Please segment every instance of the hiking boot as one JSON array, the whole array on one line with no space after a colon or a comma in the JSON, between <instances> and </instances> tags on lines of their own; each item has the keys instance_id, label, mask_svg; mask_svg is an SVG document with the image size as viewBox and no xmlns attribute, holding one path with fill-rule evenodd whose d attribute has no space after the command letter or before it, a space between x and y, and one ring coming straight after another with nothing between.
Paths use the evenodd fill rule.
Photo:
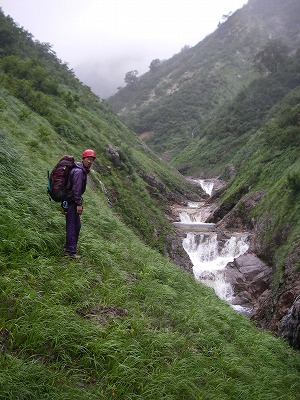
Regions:
<instances>
[{"instance_id":1,"label":"hiking boot","mask_svg":"<svg viewBox=\"0 0 300 400\"><path fill-rule=\"evenodd\" d=\"M75 253L65 251L65 257L69 257L75 259L80 259L81 257L81 256Z\"/></svg>"}]
</instances>

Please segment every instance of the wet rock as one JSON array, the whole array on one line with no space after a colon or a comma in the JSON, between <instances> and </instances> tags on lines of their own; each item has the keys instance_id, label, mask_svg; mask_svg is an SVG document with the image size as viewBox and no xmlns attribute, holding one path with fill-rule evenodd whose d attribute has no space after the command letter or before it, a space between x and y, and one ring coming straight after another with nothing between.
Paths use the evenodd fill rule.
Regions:
<instances>
[{"instance_id":1,"label":"wet rock","mask_svg":"<svg viewBox=\"0 0 300 400\"><path fill-rule=\"evenodd\" d=\"M184 164L178 167L177 169L181 174L185 174L192 166L192 164L190 163L186 163L188 164Z\"/></svg>"},{"instance_id":2,"label":"wet rock","mask_svg":"<svg viewBox=\"0 0 300 400\"><path fill-rule=\"evenodd\" d=\"M295 337L297 330L300 331L300 321L295 315L296 310L299 309L298 302L295 304L296 299L300 297L300 274L299 273L292 275L284 276L280 281L278 287L272 286L265 296L260 298L252 314L252 320L261 328L270 330L285 338L291 346L295 346L296 340L292 341L291 338Z\"/></svg>"},{"instance_id":3,"label":"wet rock","mask_svg":"<svg viewBox=\"0 0 300 400\"><path fill-rule=\"evenodd\" d=\"M182 245L182 238L178 236L175 232L174 235L170 234L166 237L165 252L165 256L171 260L177 265L186 271L190 272L191 274L193 271L193 265L188 255L185 251Z\"/></svg>"},{"instance_id":4,"label":"wet rock","mask_svg":"<svg viewBox=\"0 0 300 400\"><path fill-rule=\"evenodd\" d=\"M236 203L227 202L226 203L222 203L212 214L205 222L212 223L217 223L221 221L225 216L226 215L234 208L235 204Z\"/></svg>"},{"instance_id":5,"label":"wet rock","mask_svg":"<svg viewBox=\"0 0 300 400\"><path fill-rule=\"evenodd\" d=\"M279 324L278 330L278 334L288 341L288 342L293 348L298 349L300 348L300 295L295 300L292 306L287 313L282 319Z\"/></svg>"},{"instance_id":6,"label":"wet rock","mask_svg":"<svg viewBox=\"0 0 300 400\"><path fill-rule=\"evenodd\" d=\"M268 288L270 282L271 268L268 266L254 254L250 253L247 253L237 258L226 266L225 274L226 278L231 284L234 290L235 304L244 305L251 305L252 308L255 308L259 298Z\"/></svg>"},{"instance_id":7,"label":"wet rock","mask_svg":"<svg viewBox=\"0 0 300 400\"><path fill-rule=\"evenodd\" d=\"M210 202L213 201L217 200L226 189L228 185L226 181L219 178L214 178L216 179L212 179L213 183L213 187L212 192L210 198Z\"/></svg>"},{"instance_id":8,"label":"wet rock","mask_svg":"<svg viewBox=\"0 0 300 400\"><path fill-rule=\"evenodd\" d=\"M229 178L231 179L232 178L236 175L236 170L234 165L233 164L229 164L227 167L225 172L227 173Z\"/></svg>"},{"instance_id":9,"label":"wet rock","mask_svg":"<svg viewBox=\"0 0 300 400\"><path fill-rule=\"evenodd\" d=\"M221 229L244 229L248 230L254 228L255 222L249 216L251 210L259 204L265 193L265 191L260 191L248 193L248 188L244 187L245 188L241 188L237 196L242 198L241 200L237 200L233 199L227 201L223 203L216 209L207 222L212 222L219 223Z\"/></svg>"},{"instance_id":10,"label":"wet rock","mask_svg":"<svg viewBox=\"0 0 300 400\"><path fill-rule=\"evenodd\" d=\"M120 166L121 162L120 156L117 150L111 145L109 145L106 151L107 151L107 153L111 159L113 164L116 166Z\"/></svg>"}]
</instances>

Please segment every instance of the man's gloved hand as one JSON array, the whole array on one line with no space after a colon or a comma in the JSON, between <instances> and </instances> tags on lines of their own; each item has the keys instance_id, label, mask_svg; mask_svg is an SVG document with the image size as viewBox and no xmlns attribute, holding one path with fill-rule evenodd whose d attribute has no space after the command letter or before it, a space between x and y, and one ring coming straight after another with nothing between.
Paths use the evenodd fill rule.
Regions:
<instances>
[{"instance_id":1,"label":"man's gloved hand","mask_svg":"<svg viewBox=\"0 0 300 400\"><path fill-rule=\"evenodd\" d=\"M78 205L77 208L77 214L80 215L83 213L83 207Z\"/></svg>"}]
</instances>

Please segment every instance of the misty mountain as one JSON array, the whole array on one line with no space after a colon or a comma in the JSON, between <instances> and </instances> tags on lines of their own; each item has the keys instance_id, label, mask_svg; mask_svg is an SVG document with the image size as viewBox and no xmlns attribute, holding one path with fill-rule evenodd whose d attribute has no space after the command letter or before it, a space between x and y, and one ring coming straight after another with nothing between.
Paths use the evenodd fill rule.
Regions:
<instances>
[{"instance_id":1,"label":"misty mountain","mask_svg":"<svg viewBox=\"0 0 300 400\"><path fill-rule=\"evenodd\" d=\"M124 86L124 79L125 75L124 70L129 71L133 63L138 65L145 64L145 61L140 59L139 55L133 54L123 55L125 54L120 54L113 57L105 63L93 60L86 60L75 66L74 69L77 77L93 90L94 93L103 99L106 99L118 91L118 87Z\"/></svg>"},{"instance_id":2,"label":"misty mountain","mask_svg":"<svg viewBox=\"0 0 300 400\"><path fill-rule=\"evenodd\" d=\"M107 100L118 114L126 121L157 154L179 167L190 163L189 157L185 153L179 154L187 145L198 146L203 136L203 128L216 117L217 110L235 97L243 87L261 76L254 61L258 53L262 51L269 42L277 40L288 48L289 54L293 54L298 47L300 40L298 18L300 14L300 3L296 0L282 2L278 0L249 0L248 4L231 16L214 32L192 48L185 48L170 59L162 62L156 68L141 76L135 85L129 84Z\"/></svg>"},{"instance_id":3,"label":"misty mountain","mask_svg":"<svg viewBox=\"0 0 300 400\"><path fill-rule=\"evenodd\" d=\"M108 73L107 68L101 64L96 62L87 61L78 65L74 67L74 70L79 79L92 89L95 94L104 99L110 96L116 92L116 85L119 78L119 74L115 75Z\"/></svg>"}]
</instances>

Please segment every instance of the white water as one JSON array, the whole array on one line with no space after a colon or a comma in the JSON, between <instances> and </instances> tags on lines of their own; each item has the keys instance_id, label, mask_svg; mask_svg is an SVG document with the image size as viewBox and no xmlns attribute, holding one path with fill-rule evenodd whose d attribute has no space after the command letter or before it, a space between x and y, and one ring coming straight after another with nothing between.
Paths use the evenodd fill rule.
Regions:
<instances>
[{"instance_id":1,"label":"white water","mask_svg":"<svg viewBox=\"0 0 300 400\"><path fill-rule=\"evenodd\" d=\"M112 207L112 204L108 196L108 192L105 186L101 180L97 177L96 178L99 183L104 194L106 199L109 206L110 207Z\"/></svg>"},{"instance_id":2,"label":"white water","mask_svg":"<svg viewBox=\"0 0 300 400\"><path fill-rule=\"evenodd\" d=\"M188 208L193 209L198 209L200 207L200 203L198 202L188 202Z\"/></svg>"},{"instance_id":3,"label":"white water","mask_svg":"<svg viewBox=\"0 0 300 400\"><path fill-rule=\"evenodd\" d=\"M202 222L205 218L205 211L203 211L199 210L199 211L191 213L189 213L185 211L181 211L179 215L180 221L180 222L185 223L191 224L196 223Z\"/></svg>"},{"instance_id":4,"label":"white water","mask_svg":"<svg viewBox=\"0 0 300 400\"><path fill-rule=\"evenodd\" d=\"M193 271L195 278L210 287L212 287L220 298L229 302L233 301L233 290L230 283L226 282L224 274L225 268L228 262L232 262L237 257L245 253L248 249L247 238L246 234L238 238L237 236L233 236L224 242L223 246L217 241L217 234L209 235L189 232L183 242L183 246L192 261L193 267Z\"/></svg>"},{"instance_id":5,"label":"white water","mask_svg":"<svg viewBox=\"0 0 300 400\"><path fill-rule=\"evenodd\" d=\"M215 179L199 179L187 178L192 182L193 182L198 185L200 185L203 190L210 196L212 195L213 187L214 189Z\"/></svg>"},{"instance_id":6,"label":"white water","mask_svg":"<svg viewBox=\"0 0 300 400\"><path fill-rule=\"evenodd\" d=\"M211 196L213 190L214 184L214 182L207 180L202 179L198 180L198 181L203 190L210 196Z\"/></svg>"},{"instance_id":7,"label":"white water","mask_svg":"<svg viewBox=\"0 0 300 400\"><path fill-rule=\"evenodd\" d=\"M247 238L247 234L234 234L228 239L219 242L216 232L208 234L203 232L197 233L192 231L193 224L197 223L201 223L205 226L204 222L207 217L207 209L203 208L199 209L195 212L190 209L201 207L201 203L189 203L187 209L181 211L179 215L181 223L190 223L191 229L183 240L183 247L189 256L193 265L193 271L195 278L208 286L213 288L218 296L222 299L230 303L233 301L233 289L230 283L225 280L225 268L228 263L233 261L237 257L245 253L248 249ZM213 182L202 180L198 180L199 183L206 192L211 195L213 188ZM243 308L238 306L232 306L238 310Z\"/></svg>"}]
</instances>

